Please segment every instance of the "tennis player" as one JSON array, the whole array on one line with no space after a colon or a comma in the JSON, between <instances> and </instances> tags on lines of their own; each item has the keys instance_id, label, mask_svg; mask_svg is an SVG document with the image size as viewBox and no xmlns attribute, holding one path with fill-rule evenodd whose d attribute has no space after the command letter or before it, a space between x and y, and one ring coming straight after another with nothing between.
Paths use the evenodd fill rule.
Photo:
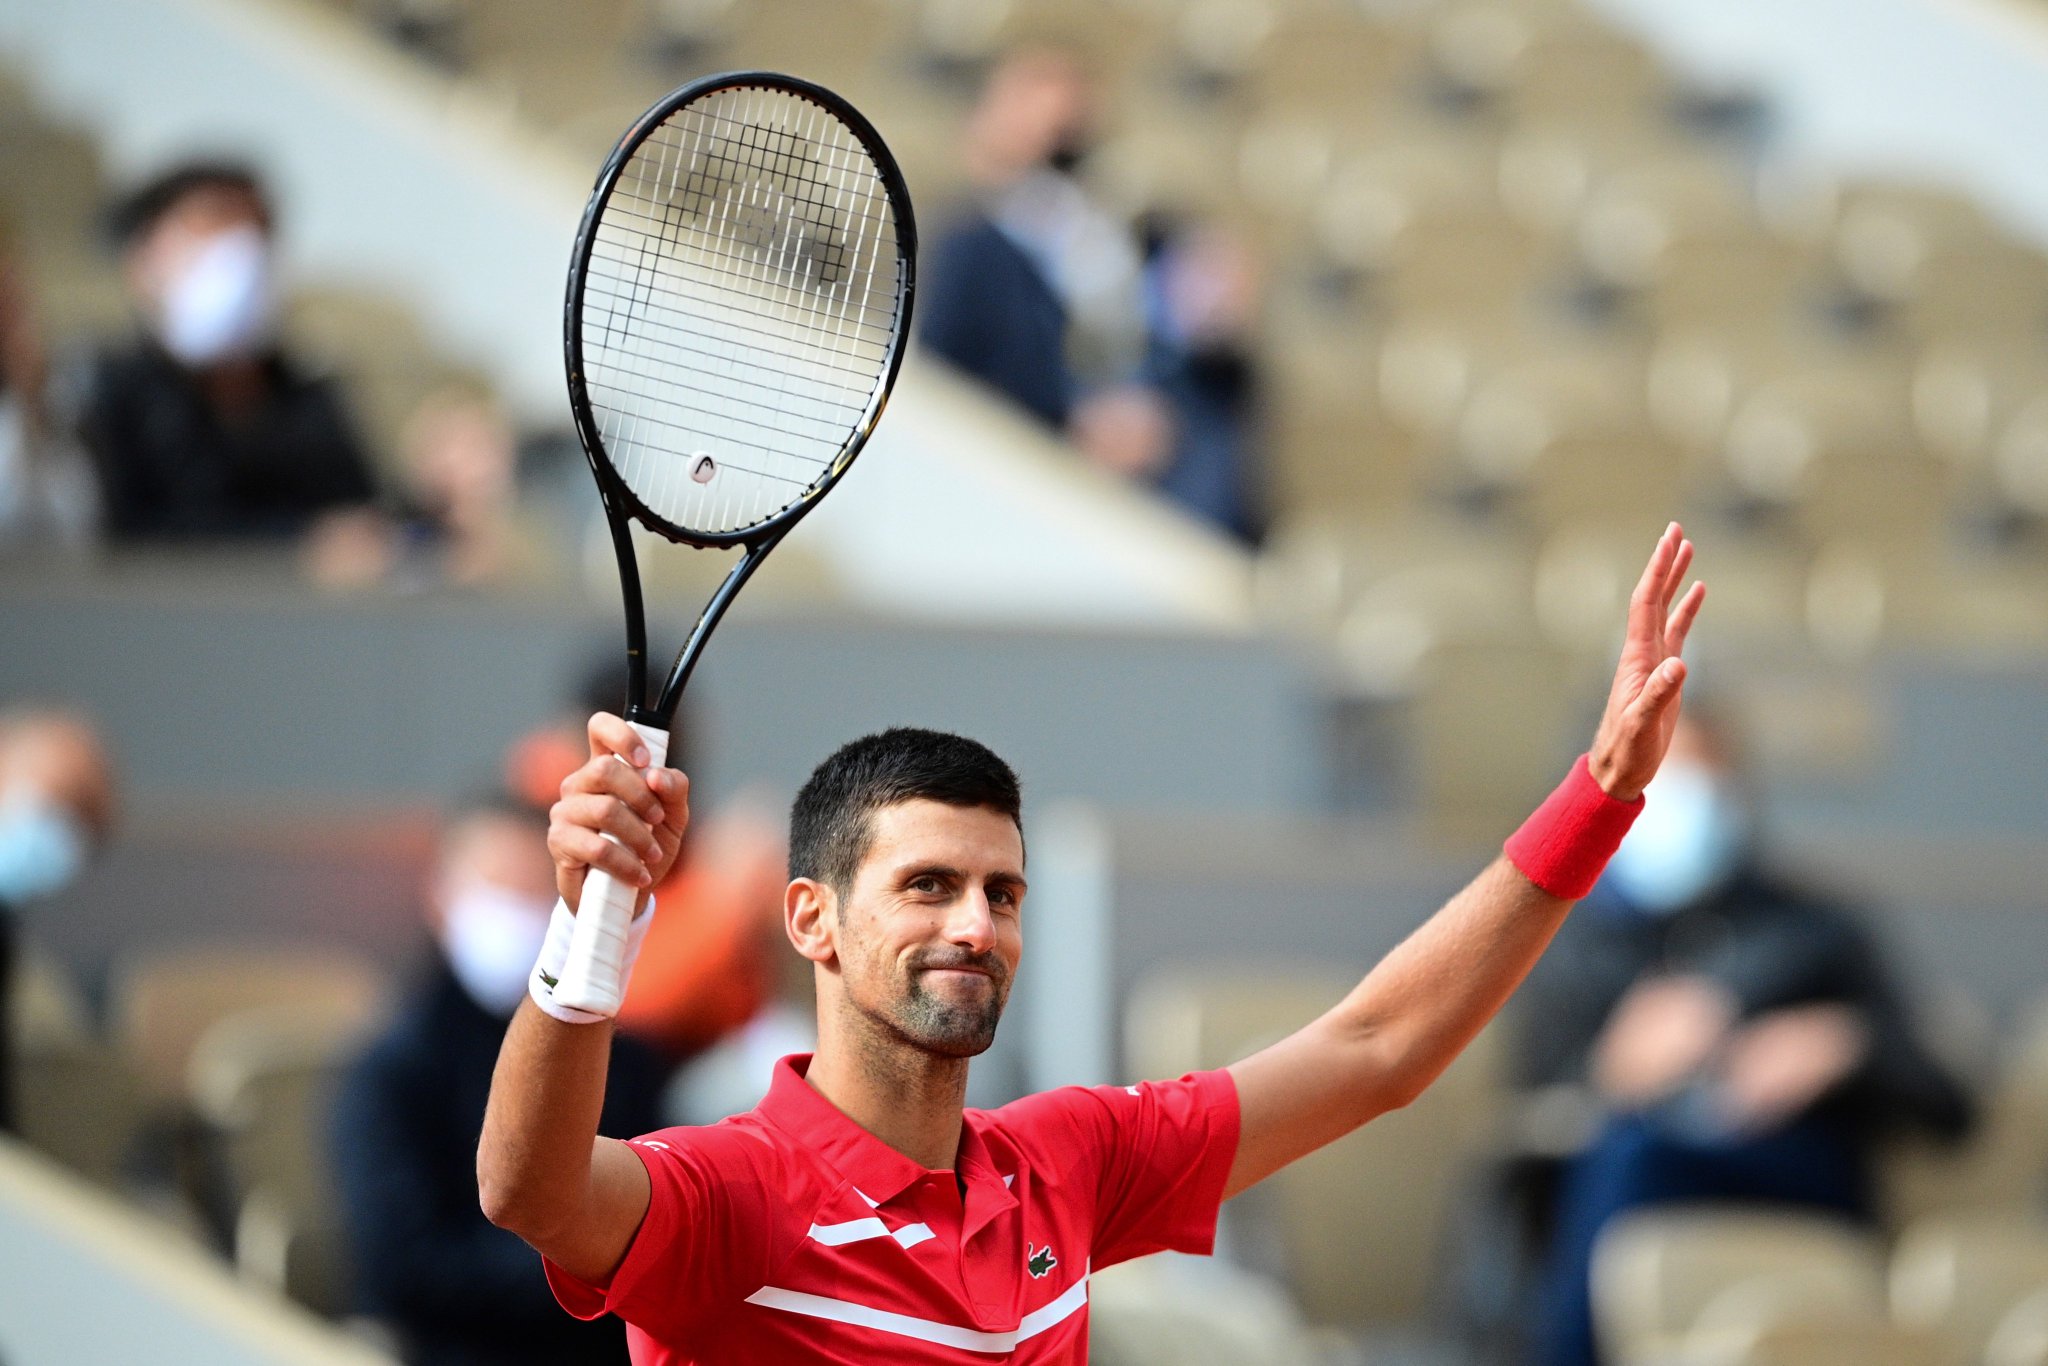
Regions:
<instances>
[{"instance_id":1,"label":"tennis player","mask_svg":"<svg viewBox=\"0 0 2048 1366\"><path fill-rule=\"evenodd\" d=\"M652 770L633 730L607 714L589 722L590 760L565 782L549 835L563 905L499 1057L477 1162L484 1210L543 1254L558 1300L578 1317L614 1312L627 1322L635 1363L1086 1363L1089 1272L1157 1249L1209 1252L1220 1202L1379 1115L1416 1099L1501 1007L1620 843L1665 752L1680 705L1683 643L1705 596L1701 583L1678 596L1693 550L1674 523L1660 540L1632 597L1617 676L1590 752L1487 868L1312 1025L1225 1070L1125 1087L1062 1088L991 1111L962 1109L969 1060L989 1046L1022 952L1026 859L1016 778L1003 762L973 740L900 729L850 743L815 771L794 805L784 924L793 946L814 964L819 1032L816 1054L783 1059L757 1109L711 1127L666 1129L625 1143L596 1136L611 1025L551 1000L583 879L592 866L646 888L673 862L687 821L687 780L675 770Z\"/></svg>"}]
</instances>

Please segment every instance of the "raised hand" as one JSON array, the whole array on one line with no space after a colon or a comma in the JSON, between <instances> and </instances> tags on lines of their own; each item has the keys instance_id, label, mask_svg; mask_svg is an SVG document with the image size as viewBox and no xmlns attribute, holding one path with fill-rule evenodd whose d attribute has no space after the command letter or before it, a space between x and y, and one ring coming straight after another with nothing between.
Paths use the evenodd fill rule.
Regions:
<instances>
[{"instance_id":1,"label":"raised hand","mask_svg":"<svg viewBox=\"0 0 2048 1366\"><path fill-rule=\"evenodd\" d=\"M1677 593L1692 562L1694 547L1674 521L1660 539L1630 599L1627 632L1610 695L1588 758L1591 775L1610 796L1628 802L1639 796L1661 765L1677 720L1686 667L1679 654L1705 597L1706 584L1696 581L1681 599Z\"/></svg>"},{"instance_id":2,"label":"raised hand","mask_svg":"<svg viewBox=\"0 0 2048 1366\"><path fill-rule=\"evenodd\" d=\"M674 865L688 821L688 778L678 770L665 768L643 773L651 758L639 736L627 722L609 713L597 713L588 724L590 759L561 783L561 798L550 811L549 850L555 862L558 891L571 910L577 907L587 873L592 866L603 869L628 887L648 888L660 882Z\"/></svg>"}]
</instances>

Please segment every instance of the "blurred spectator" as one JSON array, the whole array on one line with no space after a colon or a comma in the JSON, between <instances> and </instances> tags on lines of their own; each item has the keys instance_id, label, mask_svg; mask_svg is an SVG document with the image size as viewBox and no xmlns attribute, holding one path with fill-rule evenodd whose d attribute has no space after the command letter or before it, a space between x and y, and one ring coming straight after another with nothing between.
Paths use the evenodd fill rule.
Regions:
<instances>
[{"instance_id":1,"label":"blurred spectator","mask_svg":"<svg viewBox=\"0 0 2048 1366\"><path fill-rule=\"evenodd\" d=\"M1592 896L1577 909L1519 993L1514 1017L1521 1082L1584 1095L1593 1108L1592 1139L1567 1163L1557 1197L1532 1360L1563 1366L1596 1360L1588 1293L1591 1250L1606 1221L1629 1209L1663 1202L1721 1200L1797 1205L1867 1221L1875 1217L1871 1162L1877 1141L1907 1126L1955 1137L1969 1124L1969 1100L1917 1039L1901 994L1870 935L1847 910L1776 879L1760 866L1753 805L1726 735L1690 703L1640 819Z\"/></svg>"},{"instance_id":2,"label":"blurred spectator","mask_svg":"<svg viewBox=\"0 0 2048 1366\"><path fill-rule=\"evenodd\" d=\"M1252 370L1244 339L1257 289L1244 248L1218 233L1200 234L1185 244L1164 240L1148 261L1131 229L1095 201L1075 173L1090 148L1095 97L1086 73L1073 55L1050 47L1021 48L994 66L966 131L965 160L977 197L928 251L919 313L920 337L931 350L1072 440L1094 462L1159 490L1194 513L1240 536L1256 537L1259 521L1249 481Z\"/></svg>"},{"instance_id":3,"label":"blurred spectator","mask_svg":"<svg viewBox=\"0 0 2048 1366\"><path fill-rule=\"evenodd\" d=\"M519 504L517 437L500 407L484 392L451 386L429 395L410 416L399 438L406 510L400 518L361 517L330 520L307 546L307 567L312 579L330 588L358 588L385 581L402 588L499 586L548 581L553 573L546 528L523 514Z\"/></svg>"},{"instance_id":4,"label":"blurred spectator","mask_svg":"<svg viewBox=\"0 0 2048 1366\"><path fill-rule=\"evenodd\" d=\"M340 394L327 382L311 377L280 348L275 335L277 315L271 203L253 173L235 166L192 163L161 174L114 208L111 224L142 333L98 356L85 380L77 425L99 469L107 534L115 540L287 537L303 533L322 514L367 505L374 493L370 473Z\"/></svg>"},{"instance_id":5,"label":"blurred spectator","mask_svg":"<svg viewBox=\"0 0 2048 1366\"><path fill-rule=\"evenodd\" d=\"M0 237L0 548L52 545L76 548L90 541L98 515L98 494L91 467L73 441L52 422L48 399L47 355L25 274L4 237Z\"/></svg>"},{"instance_id":6,"label":"blurred spectator","mask_svg":"<svg viewBox=\"0 0 2048 1366\"><path fill-rule=\"evenodd\" d=\"M1177 428L1169 457L1150 476L1162 493L1179 505L1254 545L1263 538L1266 516L1256 448L1259 396L1253 341L1261 290L1260 271L1247 244L1228 232L1211 227L1161 239L1147 264L1147 289L1150 342L1145 372L1173 409Z\"/></svg>"},{"instance_id":7,"label":"blurred spectator","mask_svg":"<svg viewBox=\"0 0 2048 1366\"><path fill-rule=\"evenodd\" d=\"M540 1261L518 1237L493 1227L481 1214L475 1178L476 1145L499 1045L538 953L556 896L544 818L520 803L481 804L459 816L446 835L427 908L435 949L386 1029L351 1070L337 1101L334 1144L338 1182L351 1233L362 1308L386 1320L401 1338L407 1362L439 1366L625 1362L624 1333L616 1319L584 1324L561 1313L546 1285ZM623 1034L614 1041L601 1126L607 1135L626 1136L660 1127L659 1101L668 1068L654 1050Z\"/></svg>"},{"instance_id":8,"label":"blurred spectator","mask_svg":"<svg viewBox=\"0 0 2048 1366\"><path fill-rule=\"evenodd\" d=\"M1088 148L1093 96L1086 76L1072 55L1053 49L1030 47L996 64L966 130L965 158L978 198L928 251L919 307L922 338L939 355L1012 399L1051 428L1066 428L1086 383L1132 372L1140 358L1143 342L1137 245L1123 224L1099 206L1073 174Z\"/></svg>"},{"instance_id":9,"label":"blurred spectator","mask_svg":"<svg viewBox=\"0 0 2048 1366\"><path fill-rule=\"evenodd\" d=\"M13 1131L13 1041L9 1036L16 916L29 906L62 890L80 876L96 843L103 839L111 826L114 802L113 767L93 727L77 716L58 711L26 710L0 714L0 1130Z\"/></svg>"}]
</instances>

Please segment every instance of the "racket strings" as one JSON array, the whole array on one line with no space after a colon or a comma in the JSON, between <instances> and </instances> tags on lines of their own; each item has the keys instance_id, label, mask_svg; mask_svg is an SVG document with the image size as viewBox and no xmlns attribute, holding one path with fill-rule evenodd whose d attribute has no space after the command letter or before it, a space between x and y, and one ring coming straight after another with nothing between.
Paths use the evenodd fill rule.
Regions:
<instances>
[{"instance_id":1,"label":"racket strings","mask_svg":"<svg viewBox=\"0 0 2048 1366\"><path fill-rule=\"evenodd\" d=\"M724 91L679 109L641 142L620 174L595 230L580 319L587 390L609 460L647 509L683 532L732 532L762 523L794 502L832 471L876 400L886 374L901 307L895 209L871 153L830 110L786 91L745 89Z\"/></svg>"}]
</instances>

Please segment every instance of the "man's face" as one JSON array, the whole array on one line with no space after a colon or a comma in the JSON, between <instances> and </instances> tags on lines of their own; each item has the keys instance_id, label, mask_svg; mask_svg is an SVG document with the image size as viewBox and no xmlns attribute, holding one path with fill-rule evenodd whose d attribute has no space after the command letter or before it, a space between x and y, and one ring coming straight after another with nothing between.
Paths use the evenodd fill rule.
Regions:
<instances>
[{"instance_id":1,"label":"man's face","mask_svg":"<svg viewBox=\"0 0 2048 1366\"><path fill-rule=\"evenodd\" d=\"M209 247L226 234L244 230L260 234L267 243L270 229L261 204L244 191L224 186L202 186L179 198L128 250L125 264L130 286L144 303L145 309L154 315L178 280Z\"/></svg>"},{"instance_id":2,"label":"man's face","mask_svg":"<svg viewBox=\"0 0 2048 1366\"><path fill-rule=\"evenodd\" d=\"M1025 890L1022 837L1012 818L993 810L917 799L882 808L870 817L870 849L838 906L837 956L848 1003L903 1041L946 1057L971 1057L989 1048L1021 956L1021 907Z\"/></svg>"}]
</instances>

